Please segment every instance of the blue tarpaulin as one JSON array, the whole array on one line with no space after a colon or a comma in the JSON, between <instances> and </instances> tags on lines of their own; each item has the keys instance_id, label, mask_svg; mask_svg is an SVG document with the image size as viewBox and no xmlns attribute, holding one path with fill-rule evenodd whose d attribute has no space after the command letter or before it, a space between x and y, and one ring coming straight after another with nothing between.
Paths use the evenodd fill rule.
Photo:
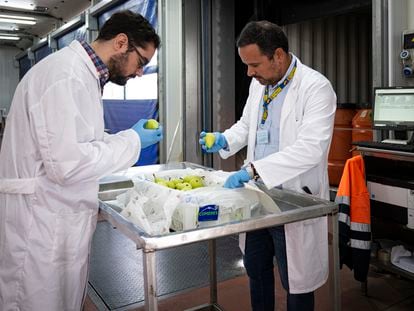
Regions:
<instances>
[{"instance_id":1,"label":"blue tarpaulin","mask_svg":"<svg viewBox=\"0 0 414 311\"><path fill-rule=\"evenodd\" d=\"M158 99L152 100L103 100L104 112L105 127L111 135L125 129L131 128L137 121L143 118L148 119L152 118L154 119L158 119ZM156 164L159 162L158 155L158 144L156 144L141 150L140 157L136 165L145 165Z\"/></svg>"},{"instance_id":2,"label":"blue tarpaulin","mask_svg":"<svg viewBox=\"0 0 414 311\"><path fill-rule=\"evenodd\" d=\"M114 7L100 15L98 19L98 24L100 28L104 24L106 20L108 20L113 13L123 10L129 10L135 13L139 13L145 17L152 25L156 30L157 26L157 1L153 0L129 0Z\"/></svg>"}]
</instances>

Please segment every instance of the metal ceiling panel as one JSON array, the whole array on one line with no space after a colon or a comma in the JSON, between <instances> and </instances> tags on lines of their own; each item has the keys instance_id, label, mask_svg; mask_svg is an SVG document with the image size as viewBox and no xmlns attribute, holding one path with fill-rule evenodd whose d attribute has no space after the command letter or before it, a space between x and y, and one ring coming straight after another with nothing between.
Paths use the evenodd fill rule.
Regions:
<instances>
[{"instance_id":1,"label":"metal ceiling panel","mask_svg":"<svg viewBox=\"0 0 414 311\"><path fill-rule=\"evenodd\" d=\"M12 16L25 19L32 18L36 23L32 25L18 23L0 22L0 33L7 35L16 35L20 37L19 41L0 40L0 45L13 45L22 49L26 48L39 38L42 38L52 31L60 27L87 9L91 6L91 0L0 0L0 14L6 19Z\"/></svg>"}]
</instances>

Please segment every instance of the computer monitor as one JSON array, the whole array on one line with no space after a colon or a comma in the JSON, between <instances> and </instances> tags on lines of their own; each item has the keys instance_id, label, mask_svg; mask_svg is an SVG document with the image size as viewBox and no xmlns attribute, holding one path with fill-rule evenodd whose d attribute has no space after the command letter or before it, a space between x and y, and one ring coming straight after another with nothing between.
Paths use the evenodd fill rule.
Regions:
<instances>
[{"instance_id":1,"label":"computer monitor","mask_svg":"<svg viewBox=\"0 0 414 311\"><path fill-rule=\"evenodd\" d=\"M393 88L375 88L374 92L373 127L374 129L395 130L402 131L414 130L414 87L395 87Z\"/></svg>"}]
</instances>

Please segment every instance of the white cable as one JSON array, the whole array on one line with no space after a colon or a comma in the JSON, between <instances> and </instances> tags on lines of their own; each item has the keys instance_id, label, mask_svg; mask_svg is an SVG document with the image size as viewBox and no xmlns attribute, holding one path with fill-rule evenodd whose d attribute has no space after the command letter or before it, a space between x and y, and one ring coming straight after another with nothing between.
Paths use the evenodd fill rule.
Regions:
<instances>
[{"instance_id":1,"label":"white cable","mask_svg":"<svg viewBox=\"0 0 414 311\"><path fill-rule=\"evenodd\" d=\"M182 118L180 118L175 129L170 147L167 154L166 163L169 163L170 158L174 144L178 131Z\"/></svg>"}]
</instances>

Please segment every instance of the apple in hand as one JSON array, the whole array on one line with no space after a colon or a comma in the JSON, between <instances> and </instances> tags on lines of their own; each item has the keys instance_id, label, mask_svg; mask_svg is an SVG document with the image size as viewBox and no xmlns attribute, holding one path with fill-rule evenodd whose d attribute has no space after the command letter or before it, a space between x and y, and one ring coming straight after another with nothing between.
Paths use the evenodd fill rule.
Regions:
<instances>
[{"instance_id":1,"label":"apple in hand","mask_svg":"<svg viewBox=\"0 0 414 311\"><path fill-rule=\"evenodd\" d=\"M145 124L145 126L144 124L145 129L158 129L159 127L159 123L154 119L149 119Z\"/></svg>"},{"instance_id":2,"label":"apple in hand","mask_svg":"<svg viewBox=\"0 0 414 311\"><path fill-rule=\"evenodd\" d=\"M215 140L215 136L214 133L209 133L211 132L207 133L206 132L205 139L205 145L207 148L211 148L214 144Z\"/></svg>"}]
</instances>

